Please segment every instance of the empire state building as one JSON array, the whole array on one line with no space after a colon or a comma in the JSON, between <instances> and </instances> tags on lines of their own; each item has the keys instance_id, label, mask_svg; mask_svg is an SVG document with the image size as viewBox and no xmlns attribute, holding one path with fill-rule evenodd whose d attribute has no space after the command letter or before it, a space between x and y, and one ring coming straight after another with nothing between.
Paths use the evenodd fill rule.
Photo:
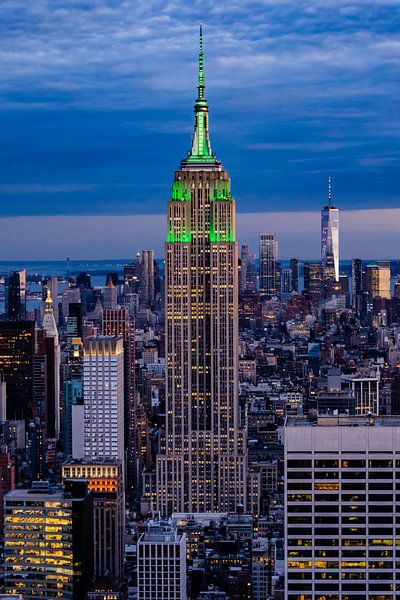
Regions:
<instances>
[{"instance_id":1,"label":"empire state building","mask_svg":"<svg viewBox=\"0 0 400 600\"><path fill-rule=\"evenodd\" d=\"M212 152L209 135L209 117L204 83L202 33L200 28L198 94L194 109L194 131L191 150L176 172L168 205L165 274L166 290L166 421L165 446L157 459L157 486L158 510L163 515L179 512L203 512L234 511L239 504L246 504L247 459L245 434L240 425L238 393L238 251L235 227L235 202L231 196L229 176Z\"/></svg>"}]
</instances>

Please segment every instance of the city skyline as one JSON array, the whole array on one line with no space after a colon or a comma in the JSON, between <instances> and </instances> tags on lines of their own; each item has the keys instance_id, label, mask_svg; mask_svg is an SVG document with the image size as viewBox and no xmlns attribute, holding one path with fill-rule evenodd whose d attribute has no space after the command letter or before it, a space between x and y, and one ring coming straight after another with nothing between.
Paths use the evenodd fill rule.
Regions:
<instances>
[{"instance_id":1,"label":"city skyline","mask_svg":"<svg viewBox=\"0 0 400 600\"><path fill-rule=\"evenodd\" d=\"M390 209L399 205L397 185L398 153L396 118L398 41L396 27L397 2L370 2L367 15L362 3L340 1L335 11L330 2L307 4L259 2L250 13L247 2L214 6L184 7L179 12L163 6L157 19L155 7L139 2L133 7L96 0L89 8L68 2L57 11L44 1L34 7L21 6L16 28L8 5L2 7L4 65L0 103L0 119L4 136L0 190L3 199L0 217L37 216L41 219L54 218L53 226L62 240L68 220L91 214L93 227L101 227L102 215L129 215L134 233L139 232L143 215L159 216L168 194L168 175L174 167L173 156L185 154L190 126L190 90L195 70L193 55L195 27L205 14L206 48L210 64L209 100L213 110L214 151L236 175L233 192L245 217L256 225L261 211L267 217L282 209L282 217L304 218L304 211L320 211L328 173L332 175L336 202L344 216L350 210ZM42 241L35 252L66 252ZM375 213L350 213L349 218L367 222ZM376 239L387 243L386 257L394 254L396 246L382 235ZM26 252L35 241L34 233L26 236ZM177 91L175 73L185 75ZM390 225L393 213L384 213L385 225ZM33 229L41 228L40 220L33 220ZM46 22L51 10L52 28ZM260 229L272 230L266 221ZM18 228L22 221L10 221Z\"/></svg>"}]
</instances>

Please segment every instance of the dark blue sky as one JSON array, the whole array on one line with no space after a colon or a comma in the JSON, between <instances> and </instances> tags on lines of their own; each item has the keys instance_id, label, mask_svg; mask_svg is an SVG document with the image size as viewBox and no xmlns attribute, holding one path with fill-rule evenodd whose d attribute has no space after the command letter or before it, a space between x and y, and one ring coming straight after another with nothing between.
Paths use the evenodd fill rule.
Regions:
<instances>
[{"instance_id":1,"label":"dark blue sky","mask_svg":"<svg viewBox=\"0 0 400 600\"><path fill-rule=\"evenodd\" d=\"M174 171L190 145L193 106L196 90L197 25L204 23L206 83L210 111L212 148L230 172L239 212L318 210L325 199L327 175L332 174L335 203L342 209L399 207L400 65L400 1L322 0L311 1L293 0L145 0L69 0L4 0L0 5L0 216L27 215L103 215L164 213Z\"/></svg>"}]
</instances>

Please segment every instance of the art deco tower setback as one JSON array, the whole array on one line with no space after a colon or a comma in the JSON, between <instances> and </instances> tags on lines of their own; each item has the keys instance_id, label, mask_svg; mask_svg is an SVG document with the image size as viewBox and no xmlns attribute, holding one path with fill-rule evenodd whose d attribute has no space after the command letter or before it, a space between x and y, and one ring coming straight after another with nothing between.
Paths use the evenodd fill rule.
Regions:
<instances>
[{"instance_id":1,"label":"art deco tower setback","mask_svg":"<svg viewBox=\"0 0 400 600\"><path fill-rule=\"evenodd\" d=\"M205 97L203 64L202 35L200 30L199 74L198 95L194 108L195 120L191 151L175 174L171 199L168 203L168 226L165 269L166 291L166 356L167 360L165 452L157 457L157 487L158 509L164 516L174 512L209 512L235 510L238 504L246 503L246 461L244 433L239 424L238 376L238 251L235 234L235 203L231 196L229 175L212 153L209 136L208 106Z\"/></svg>"}]
</instances>

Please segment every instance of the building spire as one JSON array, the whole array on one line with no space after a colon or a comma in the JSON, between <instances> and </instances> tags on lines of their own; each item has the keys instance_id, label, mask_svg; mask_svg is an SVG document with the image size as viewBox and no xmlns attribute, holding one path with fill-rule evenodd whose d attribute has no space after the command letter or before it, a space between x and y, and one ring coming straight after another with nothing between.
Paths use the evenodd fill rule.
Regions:
<instances>
[{"instance_id":1,"label":"building spire","mask_svg":"<svg viewBox=\"0 0 400 600\"><path fill-rule=\"evenodd\" d=\"M210 164L217 165L216 159L212 152L209 134L209 124L208 105L205 96L205 83L203 53L203 35L202 26L200 23L199 38L198 77L198 93L194 108L195 117L194 120L194 132L192 140L192 146L187 158L182 162L183 166L188 165L193 165L193 163L206 164Z\"/></svg>"},{"instance_id":2,"label":"building spire","mask_svg":"<svg viewBox=\"0 0 400 600\"><path fill-rule=\"evenodd\" d=\"M331 184L331 178L332 177L328 176L328 207L332 208L332 201Z\"/></svg>"},{"instance_id":3,"label":"building spire","mask_svg":"<svg viewBox=\"0 0 400 600\"><path fill-rule=\"evenodd\" d=\"M204 98L204 81L203 48L202 23L200 24L199 45L199 49L198 82L199 83L198 90L198 99Z\"/></svg>"}]
</instances>

